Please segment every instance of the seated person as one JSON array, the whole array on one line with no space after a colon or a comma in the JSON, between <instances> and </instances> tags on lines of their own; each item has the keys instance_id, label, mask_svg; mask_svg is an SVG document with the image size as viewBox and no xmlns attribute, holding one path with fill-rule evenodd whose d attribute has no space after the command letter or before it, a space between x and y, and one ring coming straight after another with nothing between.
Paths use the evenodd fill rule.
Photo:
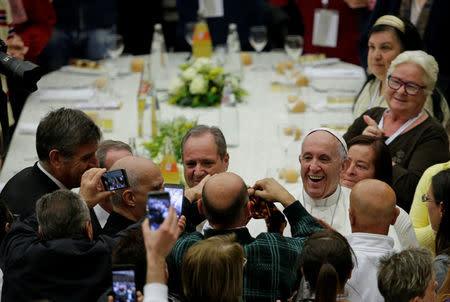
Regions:
<instances>
[{"instance_id":1,"label":"seated person","mask_svg":"<svg viewBox=\"0 0 450 302\"><path fill-rule=\"evenodd\" d=\"M187 301L199 301L199 299L206 301L231 302L238 302L242 301L243 293L243 270L247 260L245 257L243 246L236 242L236 234L229 234L225 235L217 235L195 243L187 252L183 260L181 276L183 287L183 291Z\"/></svg>"},{"instance_id":2,"label":"seated person","mask_svg":"<svg viewBox=\"0 0 450 302\"><path fill-rule=\"evenodd\" d=\"M436 235L435 245L436 257L434 260L434 267L438 284L437 291L439 289L445 280L450 262L449 260L450 250L450 169L446 169L433 176L431 185L427 195L425 195L423 200L427 202L426 203L432 228Z\"/></svg>"},{"instance_id":3,"label":"seated person","mask_svg":"<svg viewBox=\"0 0 450 302\"><path fill-rule=\"evenodd\" d=\"M309 291L306 287L301 286L298 293L297 301L336 301L338 295L344 293L345 284L351 275L352 270L354 266L352 257L353 252L345 237L333 230L323 230L312 234L305 244L299 259L299 268L304 276L303 285L305 280L309 285ZM350 300L338 300L348 302Z\"/></svg>"},{"instance_id":4,"label":"seated person","mask_svg":"<svg viewBox=\"0 0 450 302\"><path fill-rule=\"evenodd\" d=\"M373 136L359 135L350 140L348 144L349 148L349 153L347 167L341 174L341 185L352 189L360 180L371 178L377 179L386 183L392 187L392 161L389 150L382 139ZM418 244L410 217L402 208L397 207L400 213L396 220L395 224L389 229L389 236L394 238L396 245L396 249L405 249L411 247L417 247Z\"/></svg>"},{"instance_id":5,"label":"seated person","mask_svg":"<svg viewBox=\"0 0 450 302\"><path fill-rule=\"evenodd\" d=\"M290 297L296 288L299 272L292 264L296 261L304 243L307 237L322 228L311 215L310 216L297 200L273 179L266 179L256 182L254 189L249 190L241 178L233 173L225 172L210 177L203 186L202 197L199 201L199 211L206 216L211 228L205 230L204 236L198 232L186 233L178 240L167 259L169 270L169 288L177 293L182 294L181 283L182 261L188 249L197 242L213 236L232 233L236 234L237 240L243 247L248 261L244 273L243 300L248 301L274 301L278 299L285 300ZM292 237L285 237L278 233L261 233L255 239L251 236L246 226L248 222L250 213L249 206L249 194L254 194L268 202L280 202L284 208L284 213L291 225Z\"/></svg>"},{"instance_id":6,"label":"seated person","mask_svg":"<svg viewBox=\"0 0 450 302\"><path fill-rule=\"evenodd\" d=\"M355 119L362 115L366 111L374 107L387 107L385 95L387 88L387 72L392 60L396 58L401 52L411 50L419 50L423 49L423 43L417 30L411 22L405 19L390 15L386 15L379 18L374 25L369 33L368 51L367 62L370 74L365 84L356 100L353 114ZM424 107L431 115L437 118L445 128L450 116L450 112L446 101L442 94L435 88L432 94L428 95Z\"/></svg>"},{"instance_id":7,"label":"seated person","mask_svg":"<svg viewBox=\"0 0 450 302\"><path fill-rule=\"evenodd\" d=\"M389 255L381 258L377 276L379 290L385 302L411 302L420 301L433 302L436 294L435 291L437 284L433 270L432 260L430 252L424 248L414 248Z\"/></svg>"},{"instance_id":8,"label":"seated person","mask_svg":"<svg viewBox=\"0 0 450 302\"><path fill-rule=\"evenodd\" d=\"M397 205L401 207L408 212L410 208L415 188L424 170L433 164L449 160L448 139L444 129L424 108L426 98L433 90L437 79L438 67L434 58L422 51L406 51L397 56L391 64L387 73L388 85L385 95L389 108L376 107L369 110L362 116L355 120L344 136L345 140L349 141L354 137L361 134L376 136L382 138L388 146L392 156L393 172L393 187L397 197Z\"/></svg>"},{"instance_id":9,"label":"seated person","mask_svg":"<svg viewBox=\"0 0 450 302\"><path fill-rule=\"evenodd\" d=\"M421 246L427 247L434 256L435 254L435 233L431 226L427 208L425 203L422 200L422 196L428 193L431 183L432 177L441 171L450 168L450 161L443 163L434 165L430 167L425 171L420 179L415 192L413 202L411 208L410 215L420 247Z\"/></svg>"}]
</instances>

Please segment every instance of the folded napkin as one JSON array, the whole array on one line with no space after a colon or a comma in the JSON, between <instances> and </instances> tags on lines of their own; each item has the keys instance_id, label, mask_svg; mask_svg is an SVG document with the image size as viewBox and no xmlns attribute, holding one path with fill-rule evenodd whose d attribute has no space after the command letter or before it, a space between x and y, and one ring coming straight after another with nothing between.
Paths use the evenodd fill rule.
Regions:
<instances>
[{"instance_id":1,"label":"folded napkin","mask_svg":"<svg viewBox=\"0 0 450 302\"><path fill-rule=\"evenodd\" d=\"M116 100L114 101L109 101L104 103L103 105L97 102L80 102L76 104L76 108L82 110L99 110L103 108L104 109L111 110L120 109L122 102Z\"/></svg>"},{"instance_id":2,"label":"folded napkin","mask_svg":"<svg viewBox=\"0 0 450 302\"><path fill-rule=\"evenodd\" d=\"M42 89L36 92L36 96L42 101L49 100L60 100L81 101L86 101L92 98L94 94L94 88L85 88L83 89Z\"/></svg>"},{"instance_id":3,"label":"folded napkin","mask_svg":"<svg viewBox=\"0 0 450 302\"><path fill-rule=\"evenodd\" d=\"M316 78L365 78L364 70L361 68L356 69L352 68L323 68L305 67L304 73L307 77Z\"/></svg>"}]
</instances>

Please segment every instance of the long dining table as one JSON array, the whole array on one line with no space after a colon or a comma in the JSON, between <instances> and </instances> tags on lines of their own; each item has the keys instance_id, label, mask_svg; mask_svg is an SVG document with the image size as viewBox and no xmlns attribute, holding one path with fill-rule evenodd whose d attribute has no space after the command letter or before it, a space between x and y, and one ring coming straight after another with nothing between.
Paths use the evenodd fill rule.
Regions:
<instances>
[{"instance_id":1,"label":"long dining table","mask_svg":"<svg viewBox=\"0 0 450 302\"><path fill-rule=\"evenodd\" d=\"M239 125L239 146L227 148L230 156L229 170L241 176L248 185L253 185L257 180L267 177L277 177L280 168L287 167L300 172L298 158L302 141L295 141L289 144L286 157L277 130L277 124L287 122L299 128L303 133L317 127L330 127L342 132L353 120L351 103L338 101L356 97L365 80L365 73L361 67L332 59L310 63L306 63L296 66L308 79L308 86L300 87L282 84L292 84L288 77L279 73L276 68L279 63L288 59L283 52L267 52L257 56L252 52L253 65L243 67L243 79L241 83L248 93L243 102L237 105ZM9 150L0 174L0 190L9 179L22 169L33 164L38 160L35 148L35 134L38 123L48 112L59 107L88 108L88 104L97 97L92 84L102 74L96 73L79 73L70 68L62 68L43 77L38 83L39 90L29 96L25 104L10 145ZM110 79L113 98L119 101L121 105L119 109L105 111L113 121L113 131L103 132L103 138L130 142L132 138L143 140L138 138L138 112L137 95L141 73L131 73L130 62L136 58L132 56L123 56L112 63L118 70L118 74ZM161 120L168 120L181 116L195 120L200 124L219 126L219 107L199 108L180 107L161 100L159 116ZM168 53L168 81L180 73L179 65L186 63L187 53ZM301 113L290 113L287 99L291 95L296 95L306 103L306 111ZM296 182L289 183L279 180L290 191L300 187L301 177ZM250 229L254 236L264 228L264 221L258 221L255 227Z\"/></svg>"}]
</instances>

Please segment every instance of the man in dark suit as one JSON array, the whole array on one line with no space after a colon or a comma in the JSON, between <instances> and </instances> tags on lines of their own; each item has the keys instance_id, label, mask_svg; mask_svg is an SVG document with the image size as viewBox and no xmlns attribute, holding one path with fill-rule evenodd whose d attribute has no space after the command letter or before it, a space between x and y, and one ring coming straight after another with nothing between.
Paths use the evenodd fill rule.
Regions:
<instances>
[{"instance_id":1,"label":"man in dark suit","mask_svg":"<svg viewBox=\"0 0 450 302\"><path fill-rule=\"evenodd\" d=\"M94 242L88 207L79 195L68 190L58 190L41 197L36 204L36 213L24 221L14 222L6 236L0 250L0 264L4 274L4 280L1 301L30 301L35 300L66 301L95 301L110 285L110 258L112 249L122 234L115 238L102 236ZM28 223L35 223L37 218L38 230ZM132 227L139 228L139 223Z\"/></svg>"},{"instance_id":2,"label":"man in dark suit","mask_svg":"<svg viewBox=\"0 0 450 302\"><path fill-rule=\"evenodd\" d=\"M146 158L128 156L118 160L111 166L111 170L120 169L125 169L129 180L130 187L125 189L116 190L115 194L111 196L113 209L101 233L112 236L138 221L145 215L147 203L147 193L150 191L159 191L163 190L163 178L159 167L152 161Z\"/></svg>"},{"instance_id":3,"label":"man in dark suit","mask_svg":"<svg viewBox=\"0 0 450 302\"><path fill-rule=\"evenodd\" d=\"M34 213L36 200L45 194L60 189L71 189L80 186L83 174L91 168L95 168L83 177L84 184L80 189L80 194L92 207L102 198L109 196L111 192L96 192L96 186L101 176L107 169L98 169L98 161L95 153L101 136L101 132L95 123L83 111L64 108L60 108L51 112L40 121L36 136L36 149L39 160L35 165L24 169L10 179L6 184L0 195L0 199L6 203L14 214L20 215L22 220Z\"/></svg>"}]
</instances>

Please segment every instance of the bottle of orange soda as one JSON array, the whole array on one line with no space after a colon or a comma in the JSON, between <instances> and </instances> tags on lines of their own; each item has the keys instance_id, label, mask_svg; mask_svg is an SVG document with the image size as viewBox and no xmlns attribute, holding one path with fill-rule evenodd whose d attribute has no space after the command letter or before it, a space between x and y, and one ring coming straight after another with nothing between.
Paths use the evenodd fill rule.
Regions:
<instances>
[{"instance_id":1,"label":"bottle of orange soda","mask_svg":"<svg viewBox=\"0 0 450 302\"><path fill-rule=\"evenodd\" d=\"M201 12L199 10L198 15L198 22L195 27L194 31L192 51L195 58L204 57L211 57L212 53L212 43L210 34L208 26Z\"/></svg>"},{"instance_id":2,"label":"bottle of orange soda","mask_svg":"<svg viewBox=\"0 0 450 302\"><path fill-rule=\"evenodd\" d=\"M164 150L164 154L163 159L161 163L161 172L164 179L164 183L176 183L176 184L180 183L180 178L174 153L172 143L169 138L166 137L165 140Z\"/></svg>"}]
</instances>

